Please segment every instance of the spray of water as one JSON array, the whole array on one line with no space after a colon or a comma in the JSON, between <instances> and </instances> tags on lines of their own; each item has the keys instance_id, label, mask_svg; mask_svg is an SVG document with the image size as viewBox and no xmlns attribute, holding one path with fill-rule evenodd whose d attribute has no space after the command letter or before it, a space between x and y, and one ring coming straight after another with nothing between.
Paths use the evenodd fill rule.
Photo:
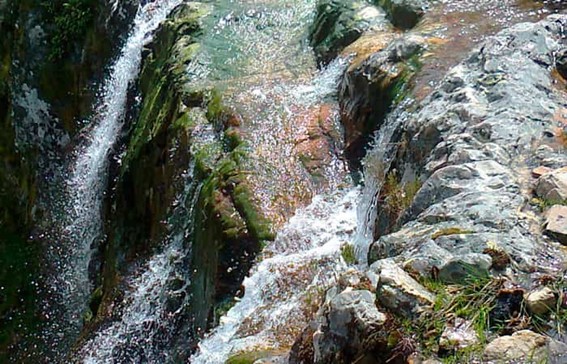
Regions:
<instances>
[{"instance_id":1,"label":"spray of water","mask_svg":"<svg viewBox=\"0 0 567 364\"><path fill-rule=\"evenodd\" d=\"M174 7L180 4L183 0L170 0L149 3L138 9L133 28L120 54L110 69L110 73L100 91L100 100L90 123L92 127L89 131L84 144L74 153L75 159L72 164L69 178L66 187L66 216L59 250L61 255L58 259L57 270L53 275L51 291L58 295L64 310L62 319L68 327L78 330L81 324L81 315L85 308L91 288L88 266L97 241L102 236L102 222L101 209L107 182L108 156L116 142L123 124L128 90L132 82L137 76L140 68L142 48L151 39L152 33Z\"/></svg>"},{"instance_id":2,"label":"spray of water","mask_svg":"<svg viewBox=\"0 0 567 364\"><path fill-rule=\"evenodd\" d=\"M316 196L311 204L297 213L278 234L277 239L263 252L266 257L253 268L248 278L244 280L245 295L222 319L220 325L205 339L199 344L199 351L189 361L195 364L224 363L230 354L243 350L250 350L255 348L275 350L289 348L298 334L309 321L313 312L310 311L309 301L322 292L333 283L346 266L339 256L340 247L351 240L356 228L356 206L360 197L359 188L346 189L333 194Z\"/></svg>"}]
</instances>

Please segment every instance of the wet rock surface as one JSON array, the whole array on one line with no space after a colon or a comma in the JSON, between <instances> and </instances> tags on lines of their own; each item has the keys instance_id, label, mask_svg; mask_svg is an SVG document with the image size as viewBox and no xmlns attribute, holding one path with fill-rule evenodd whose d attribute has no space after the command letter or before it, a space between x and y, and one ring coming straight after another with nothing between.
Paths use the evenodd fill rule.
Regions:
<instances>
[{"instance_id":1,"label":"wet rock surface","mask_svg":"<svg viewBox=\"0 0 567 364\"><path fill-rule=\"evenodd\" d=\"M420 0L378 0L377 3L387 11L389 18L394 26L405 30L410 29L417 25L417 24L425 12L427 5L426 1Z\"/></svg>"},{"instance_id":2,"label":"wet rock surface","mask_svg":"<svg viewBox=\"0 0 567 364\"><path fill-rule=\"evenodd\" d=\"M386 19L386 14L382 9L369 4L363 1L346 1L326 0L318 2L316 19L311 27L310 34L310 41L319 63L325 65L333 59L347 46L356 40L366 31L371 30L376 31L389 29L389 23Z\"/></svg>"},{"instance_id":3,"label":"wet rock surface","mask_svg":"<svg viewBox=\"0 0 567 364\"><path fill-rule=\"evenodd\" d=\"M379 128L383 122L387 113L403 98L404 90L412 76L417 71L419 54L423 47L424 40L416 36L408 36L391 40L388 46L370 55L363 62L354 62L347 70L340 84L339 101L341 112L341 119L345 129L345 154L352 163L362 158L375 130ZM380 35L374 32L368 37L389 39L388 36Z\"/></svg>"},{"instance_id":4,"label":"wet rock surface","mask_svg":"<svg viewBox=\"0 0 567 364\"><path fill-rule=\"evenodd\" d=\"M381 117L376 139L380 141L366 159L366 172L378 171L383 179L382 190L375 192L376 212L374 241L369 248L367 276L377 287L377 304L386 314L407 315L417 311L443 310L447 300L458 307L459 292L470 290L470 306L482 301L477 310L487 310L491 321L513 335L496 338L491 324L481 332L463 317L473 318L478 326L479 313L457 313L457 321L443 321L443 331L435 327L438 355L463 355L460 362L491 362L523 360L529 355L542 359L562 354L563 343L544 335L521 329L529 327L529 315L547 315L557 307L558 292L549 287L531 288L530 278L544 275L561 282L567 256L558 242L562 241L559 232L550 239L542 235L541 225L551 210L555 212L545 225L559 231L559 206L546 206L543 212L528 204L535 192L542 200L561 199L561 169L565 154L553 131L562 125L560 115L567 104L564 91L557 87L554 79L555 59L566 47L564 30L567 20L566 16L550 16L546 21L519 24L488 39L449 72L431 94L422 100L398 105L385 120ZM480 337L493 334L483 355ZM495 276L515 277L495 287ZM353 93L343 98L352 103ZM419 186L411 193L407 186ZM381 140L380 132L391 137ZM540 101L536 104L530 102L534 96ZM419 330L427 330L416 320ZM409 195L409 202L400 202ZM519 284L527 285L528 293ZM352 107L359 112L365 108Z\"/></svg>"}]
</instances>

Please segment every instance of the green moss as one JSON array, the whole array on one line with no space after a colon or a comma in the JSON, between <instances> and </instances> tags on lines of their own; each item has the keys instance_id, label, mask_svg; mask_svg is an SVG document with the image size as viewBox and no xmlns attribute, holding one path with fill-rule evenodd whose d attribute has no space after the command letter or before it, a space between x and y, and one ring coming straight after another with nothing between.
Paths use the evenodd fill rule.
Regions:
<instances>
[{"instance_id":1,"label":"green moss","mask_svg":"<svg viewBox=\"0 0 567 364\"><path fill-rule=\"evenodd\" d=\"M242 352L232 355L224 364L252 364L256 361L260 359L268 357L273 355L274 353L267 351L257 350L259 351L254 351Z\"/></svg>"},{"instance_id":2,"label":"green moss","mask_svg":"<svg viewBox=\"0 0 567 364\"><path fill-rule=\"evenodd\" d=\"M457 235L464 234L471 234L475 231L463 229L458 227L449 227L451 228L446 228L438 230L433 234L432 233L431 239L435 240L436 239L443 236Z\"/></svg>"},{"instance_id":3,"label":"green moss","mask_svg":"<svg viewBox=\"0 0 567 364\"><path fill-rule=\"evenodd\" d=\"M346 263L350 265L356 263L356 257L354 245L350 244L346 244L341 247L341 255Z\"/></svg>"},{"instance_id":4,"label":"green moss","mask_svg":"<svg viewBox=\"0 0 567 364\"><path fill-rule=\"evenodd\" d=\"M563 205L567 206L567 200L555 200L543 198L532 198L530 202L531 205L536 207L542 212L555 205Z\"/></svg>"},{"instance_id":5,"label":"green moss","mask_svg":"<svg viewBox=\"0 0 567 364\"><path fill-rule=\"evenodd\" d=\"M75 43L85 38L89 27L94 19L94 10L96 5L96 1L90 0L54 0L50 1L43 1L41 4L45 11L45 15L44 23L52 25L49 38L50 48L49 56L51 60L59 60L70 52Z\"/></svg>"},{"instance_id":6,"label":"green moss","mask_svg":"<svg viewBox=\"0 0 567 364\"><path fill-rule=\"evenodd\" d=\"M420 58L420 52L414 54L409 58L405 61L400 63L397 67L402 67L402 70L392 83L389 89L389 97L392 102L393 107L398 104L406 98L411 88L409 86L412 79L415 74L422 68L422 64Z\"/></svg>"}]
</instances>

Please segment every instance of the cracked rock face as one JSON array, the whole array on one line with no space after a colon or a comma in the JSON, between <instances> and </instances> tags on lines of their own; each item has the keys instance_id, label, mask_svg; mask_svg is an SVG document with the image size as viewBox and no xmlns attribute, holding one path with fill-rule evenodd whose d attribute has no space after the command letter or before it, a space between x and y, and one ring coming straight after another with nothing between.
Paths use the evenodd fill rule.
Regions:
<instances>
[{"instance_id":1,"label":"cracked rock face","mask_svg":"<svg viewBox=\"0 0 567 364\"><path fill-rule=\"evenodd\" d=\"M567 106L564 97L554 88L551 72L554 66L554 55L567 46L563 39L567 16L550 16L548 20L533 24L519 24L487 40L464 61L450 71L435 91L418 105L414 105L404 111L396 128L403 131L401 140L391 140L390 144L398 142L400 146L391 167L400 176L415 176L422 181L422 186L398 223L399 230L380 229L394 224L378 224L375 232L376 242L370 247L369 262L394 256L400 262L419 259L419 269L424 272L444 264L453 258L482 253L489 246L495 246L510 257L516 271L531 272L535 270L554 271L560 267L565 258L556 244L548 244L532 227L538 223L522 212L530 196L526 192L529 188L518 171L529 171L541 164L542 159L559 160L563 153L554 147L546 132L557 125L556 114ZM444 252L441 256L430 254L440 250ZM378 204L378 220L383 215Z\"/></svg>"}]
</instances>

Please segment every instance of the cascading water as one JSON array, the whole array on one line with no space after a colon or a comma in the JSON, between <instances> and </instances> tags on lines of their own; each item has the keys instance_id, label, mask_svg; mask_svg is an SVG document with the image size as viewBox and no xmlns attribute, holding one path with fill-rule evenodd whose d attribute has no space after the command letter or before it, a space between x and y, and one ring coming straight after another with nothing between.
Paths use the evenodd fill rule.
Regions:
<instances>
[{"instance_id":1,"label":"cascading water","mask_svg":"<svg viewBox=\"0 0 567 364\"><path fill-rule=\"evenodd\" d=\"M278 234L277 238L263 253L265 258L254 267L244 282L245 295L221 320L221 325L199 344L200 351L191 358L190 362L196 364L224 363L230 354L241 351L267 349L276 353L281 350L289 349L294 340L311 318L313 308L311 304L317 304L320 295L335 282L338 276L346 267L339 254L342 245L352 240L357 225L356 208L360 198L360 192L358 188L337 191L333 194L316 196L311 205L297 213Z\"/></svg>"},{"instance_id":2,"label":"cascading water","mask_svg":"<svg viewBox=\"0 0 567 364\"><path fill-rule=\"evenodd\" d=\"M374 229L377 212L379 195L389 169L397 150L398 145L393 141L394 133L399 125L403 122L405 106L411 101L408 100L403 103L387 117L384 123L376 133L371 148L363 161L364 173L364 184L361 201L358 205L358 227L356 236L354 240L355 252L358 262L363 265L367 264L368 256L368 249L374 238Z\"/></svg>"},{"instance_id":3,"label":"cascading water","mask_svg":"<svg viewBox=\"0 0 567 364\"><path fill-rule=\"evenodd\" d=\"M129 290L125 296L120 309L120 319L111 323L100 331L81 348L79 355L85 363L123 363L128 362L143 363L171 362L173 355L169 349L180 320L184 317L184 311L187 307L189 299L187 290L189 285L189 260L191 253L191 246L189 237L193 235L192 228L194 208L197 202L199 188L193 179L193 166L184 176L185 189L175 201L176 206L168 222L168 235L163 244L163 250L152 258L142 269L140 274L135 274L128 284Z\"/></svg>"},{"instance_id":4,"label":"cascading water","mask_svg":"<svg viewBox=\"0 0 567 364\"><path fill-rule=\"evenodd\" d=\"M151 33L182 0L150 2L139 8L130 34L119 56L110 69L110 73L100 91L100 102L91 121L92 127L87 133L85 143L74 153L75 159L71 164L71 171L66 187L65 217L63 223L62 246L58 247L57 270L52 276L51 289L62 307L63 311L58 319L61 332L55 335L60 338L55 340L65 340L61 334L76 333L81 325L81 317L86 306L91 289L88 267L97 241L102 236L102 222L101 209L107 182L108 156L120 133L124 118L128 90L133 80L137 77L140 66L143 46L151 40Z\"/></svg>"}]
</instances>

